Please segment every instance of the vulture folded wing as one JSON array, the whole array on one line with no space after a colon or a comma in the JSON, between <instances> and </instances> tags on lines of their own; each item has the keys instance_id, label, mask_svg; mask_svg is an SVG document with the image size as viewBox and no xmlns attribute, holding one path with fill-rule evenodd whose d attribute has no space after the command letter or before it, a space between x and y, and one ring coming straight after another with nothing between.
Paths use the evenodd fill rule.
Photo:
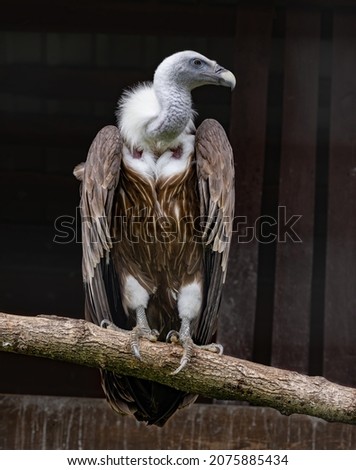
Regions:
<instances>
[{"instance_id":1,"label":"vulture folded wing","mask_svg":"<svg viewBox=\"0 0 356 470\"><path fill-rule=\"evenodd\" d=\"M213 119L206 119L198 128L196 134L196 152L197 172L200 200L200 206L201 222L203 222L202 236L201 240L205 245L205 281L206 303L199 322L195 339L197 343L203 344L209 342L216 331L218 311L221 299L222 287L225 281L228 258L232 234L232 226L235 200L233 152L225 132L221 125Z\"/></svg>"},{"instance_id":2,"label":"vulture folded wing","mask_svg":"<svg viewBox=\"0 0 356 470\"><path fill-rule=\"evenodd\" d=\"M114 126L106 126L98 132L89 150L86 162L77 166L74 171L75 176L82 181L80 206L82 222L82 233L83 255L82 266L85 289L86 315L87 319L99 325L104 318L113 321L113 316L118 307L118 285L110 251L112 247L112 242L110 230L112 219L114 194L119 180L122 144L118 128Z\"/></svg>"}]
</instances>

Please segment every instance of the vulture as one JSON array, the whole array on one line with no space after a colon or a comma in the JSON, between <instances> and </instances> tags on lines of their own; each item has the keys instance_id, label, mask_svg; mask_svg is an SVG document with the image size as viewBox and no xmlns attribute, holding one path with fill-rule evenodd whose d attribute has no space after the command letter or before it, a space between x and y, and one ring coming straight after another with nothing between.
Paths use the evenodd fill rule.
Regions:
<instances>
[{"instance_id":1,"label":"vulture","mask_svg":"<svg viewBox=\"0 0 356 470\"><path fill-rule=\"evenodd\" d=\"M194 124L195 112L192 105L191 90L204 85L217 85L234 88L236 81L233 73L199 53L192 51L182 51L165 58L155 70L153 82L142 83L124 92L118 103L117 126L107 126L98 132L89 150L86 162L78 165L73 172L81 182L82 267L85 295L85 318L101 327L115 327L130 331L132 354L140 359L140 338L162 341L178 342L182 347L181 361L174 374L188 366L194 348L199 347L221 351L221 347L211 343L217 327L218 311L225 279L231 238L234 207L234 170L233 153L224 129L216 120L206 118L196 130ZM117 413L134 415L137 420L161 426L179 409L193 402L197 396L150 381L101 370L103 390L110 405Z\"/></svg>"}]
</instances>

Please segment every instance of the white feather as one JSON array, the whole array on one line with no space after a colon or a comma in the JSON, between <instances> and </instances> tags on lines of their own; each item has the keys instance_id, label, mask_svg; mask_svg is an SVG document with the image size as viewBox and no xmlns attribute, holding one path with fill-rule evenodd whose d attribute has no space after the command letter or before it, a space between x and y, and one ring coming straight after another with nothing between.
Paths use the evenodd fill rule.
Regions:
<instances>
[{"instance_id":1,"label":"white feather","mask_svg":"<svg viewBox=\"0 0 356 470\"><path fill-rule=\"evenodd\" d=\"M150 179L155 178L156 172L156 160L155 156L151 154L148 150L143 150L141 158L134 158L131 151L124 145L123 148L123 160L127 166L137 172L146 179Z\"/></svg>"},{"instance_id":2,"label":"white feather","mask_svg":"<svg viewBox=\"0 0 356 470\"><path fill-rule=\"evenodd\" d=\"M135 310L140 307L148 308L147 307L149 299L149 294L139 283L132 275L128 275L124 282L124 286L122 290L123 299L123 303L124 307Z\"/></svg>"},{"instance_id":3,"label":"white feather","mask_svg":"<svg viewBox=\"0 0 356 470\"><path fill-rule=\"evenodd\" d=\"M182 145L182 155L178 158L173 157L173 151L170 149L164 152L157 161L156 168L156 177L165 179L171 176L176 175L182 173L187 169L191 162L190 156L191 156L194 150L194 135L189 135L183 134L172 143L176 144L171 146L174 148Z\"/></svg>"},{"instance_id":4,"label":"white feather","mask_svg":"<svg viewBox=\"0 0 356 470\"><path fill-rule=\"evenodd\" d=\"M180 319L186 318L191 321L198 316L201 310L202 302L202 287L201 283L195 282L183 286L179 291L178 296L178 310Z\"/></svg>"},{"instance_id":5,"label":"white feather","mask_svg":"<svg viewBox=\"0 0 356 470\"><path fill-rule=\"evenodd\" d=\"M169 148L174 148L181 144L181 136L190 134L196 130L193 121L196 113L192 108L190 111L190 118L183 132L176 138L170 141L158 141L150 139L146 131L149 124L159 116L162 110L152 83L144 83L131 90L124 93L119 102L117 112L118 126L125 141L131 149L136 148L140 150L154 150L162 153Z\"/></svg>"},{"instance_id":6,"label":"white feather","mask_svg":"<svg viewBox=\"0 0 356 470\"><path fill-rule=\"evenodd\" d=\"M147 140L146 129L148 123L157 117L161 110L158 100L151 84L141 84L136 88L125 93L119 102L119 106L117 114L119 127L122 134L127 143L132 147L136 147L141 150L148 144Z\"/></svg>"}]
</instances>

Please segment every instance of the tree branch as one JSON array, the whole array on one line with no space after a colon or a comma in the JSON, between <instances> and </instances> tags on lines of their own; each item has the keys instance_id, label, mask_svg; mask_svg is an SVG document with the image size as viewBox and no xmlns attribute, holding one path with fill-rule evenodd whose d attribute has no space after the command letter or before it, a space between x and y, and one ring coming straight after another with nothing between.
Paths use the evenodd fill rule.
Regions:
<instances>
[{"instance_id":1,"label":"tree branch","mask_svg":"<svg viewBox=\"0 0 356 470\"><path fill-rule=\"evenodd\" d=\"M45 316L29 317L0 313L0 350L71 362L82 365L106 369L122 374L153 380L180 390L187 391L218 399L247 401L252 404L272 407L284 414L300 413L319 417L329 421L336 421L356 425L356 390L329 382L324 377L309 377L290 371L278 369L227 356L222 356L196 349L193 360L186 369L174 376L169 374L177 368L182 352L181 346L162 343L151 343L144 339L140 342L142 361L135 360L130 349L130 338L127 332L119 332L101 328L85 321L53 316Z\"/></svg>"}]
</instances>

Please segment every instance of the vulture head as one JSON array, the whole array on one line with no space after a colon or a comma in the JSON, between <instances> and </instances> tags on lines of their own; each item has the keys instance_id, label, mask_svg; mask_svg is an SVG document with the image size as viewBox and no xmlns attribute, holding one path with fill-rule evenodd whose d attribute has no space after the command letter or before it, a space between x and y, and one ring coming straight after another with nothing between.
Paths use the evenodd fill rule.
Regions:
<instances>
[{"instance_id":1,"label":"vulture head","mask_svg":"<svg viewBox=\"0 0 356 470\"><path fill-rule=\"evenodd\" d=\"M222 67L215 61L211 60L199 53L192 51L183 51L174 54L165 59L158 67L154 75L154 86L157 91L168 83L171 86L175 86L186 91L190 91L198 87L205 85L218 85L228 87L234 89L236 82L234 75L228 70Z\"/></svg>"}]
</instances>

